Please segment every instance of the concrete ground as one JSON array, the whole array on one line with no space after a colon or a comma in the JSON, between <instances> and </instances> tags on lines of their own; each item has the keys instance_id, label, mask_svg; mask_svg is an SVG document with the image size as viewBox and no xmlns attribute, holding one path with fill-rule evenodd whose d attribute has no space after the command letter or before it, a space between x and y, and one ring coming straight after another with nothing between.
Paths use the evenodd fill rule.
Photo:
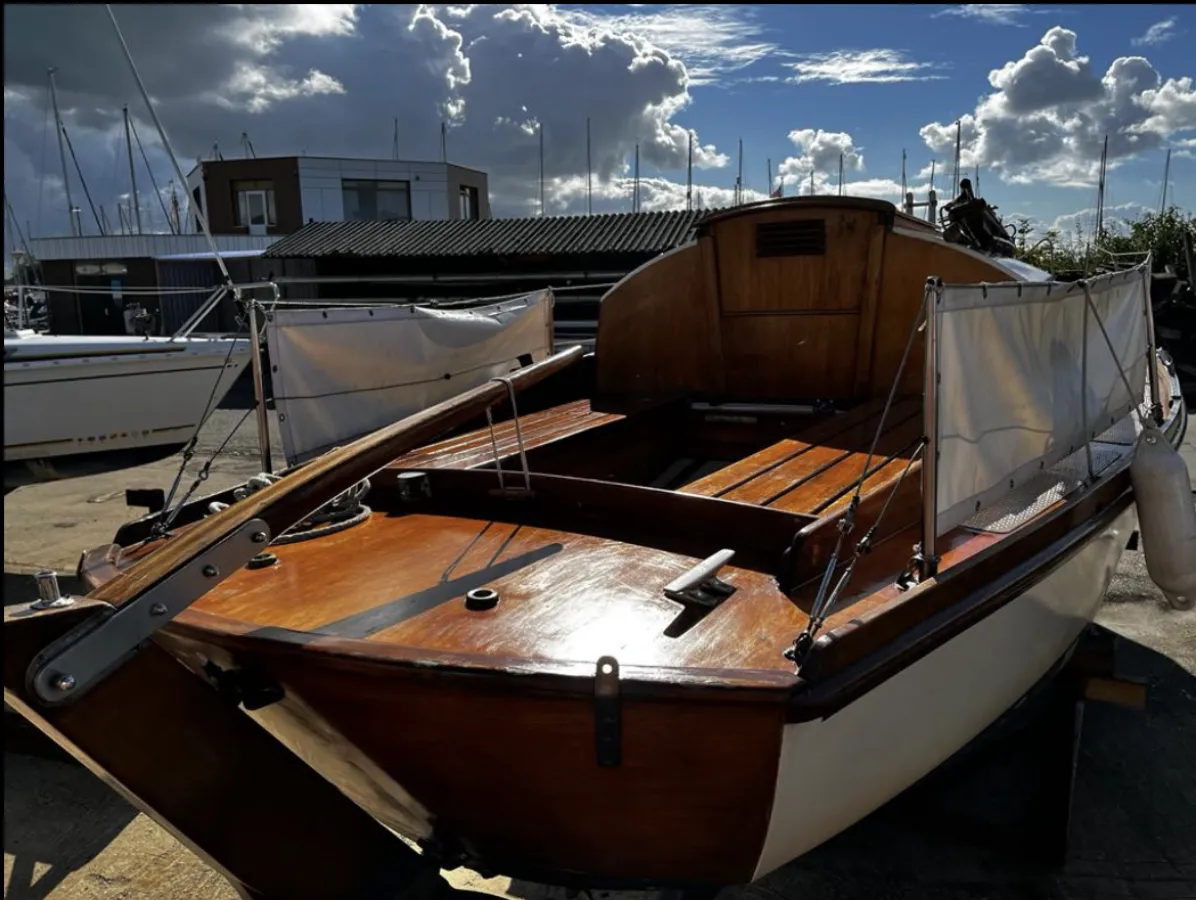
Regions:
<instances>
[{"instance_id":1,"label":"concrete ground","mask_svg":"<svg viewBox=\"0 0 1196 900\"><path fill-rule=\"evenodd\" d=\"M719 900L837 900L843 898L966 900L1011 900L1015 898L1196 898L1196 676L1196 614L1171 611L1146 576L1140 551L1125 554L1098 622L1122 637L1118 663L1125 673L1147 679L1152 693L1145 712L1088 705L1076 779L1069 860L1061 870L1036 868L1010 840L1019 798L1033 792L1014 759L1030 751L997 752L931 777L834 840L753 885L725 890ZM5 715L4 897L16 900L234 900L232 888L181 845L82 768L53 758L20 721ZM32 572L47 566L72 574L81 551L110 541L117 526L140 512L124 506L125 487L168 487L179 465L175 459L119 473L21 488L4 499L4 603L32 598ZM200 493L231 486L260 471L252 415L236 432ZM484 880L460 870L448 876L455 885L512 897L564 899L564 892L502 878ZM195 462L202 461L243 417L243 407L217 410L204 432ZM1184 450L1196 489L1196 432L1194 428Z\"/></svg>"}]
</instances>

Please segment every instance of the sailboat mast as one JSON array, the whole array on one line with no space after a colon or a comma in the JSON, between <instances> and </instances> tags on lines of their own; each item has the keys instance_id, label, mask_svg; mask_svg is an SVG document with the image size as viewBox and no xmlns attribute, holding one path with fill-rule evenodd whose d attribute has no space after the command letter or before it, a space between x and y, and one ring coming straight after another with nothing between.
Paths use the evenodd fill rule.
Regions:
<instances>
[{"instance_id":1,"label":"sailboat mast","mask_svg":"<svg viewBox=\"0 0 1196 900\"><path fill-rule=\"evenodd\" d=\"M632 212L639 212L640 162L639 145L637 142L635 146L633 187Z\"/></svg>"},{"instance_id":2,"label":"sailboat mast","mask_svg":"<svg viewBox=\"0 0 1196 900\"><path fill-rule=\"evenodd\" d=\"M57 102L54 75L56 68L50 67L48 71L50 93L57 133L60 158L68 216L68 221L72 236L79 236L73 212L74 206L71 196L61 119Z\"/></svg>"},{"instance_id":3,"label":"sailboat mast","mask_svg":"<svg viewBox=\"0 0 1196 900\"><path fill-rule=\"evenodd\" d=\"M693 206L693 198L692 194L693 180L693 131L689 129L688 134L687 167L686 198L686 206L687 210L692 210Z\"/></svg>"},{"instance_id":4,"label":"sailboat mast","mask_svg":"<svg viewBox=\"0 0 1196 900\"><path fill-rule=\"evenodd\" d=\"M182 234L181 218L181 214L176 185L172 178L171 185L171 208L173 220L173 229L175 234Z\"/></svg>"},{"instance_id":5,"label":"sailboat mast","mask_svg":"<svg viewBox=\"0 0 1196 900\"><path fill-rule=\"evenodd\" d=\"M543 123L538 121L539 157L539 206L540 216L543 217L545 212L544 203L545 194L544 189L545 178L544 161L544 142Z\"/></svg>"},{"instance_id":6,"label":"sailboat mast","mask_svg":"<svg viewBox=\"0 0 1196 900\"><path fill-rule=\"evenodd\" d=\"M393 124L392 153L392 161L398 161L399 157L399 122L398 117L394 117Z\"/></svg>"},{"instance_id":7,"label":"sailboat mast","mask_svg":"<svg viewBox=\"0 0 1196 900\"><path fill-rule=\"evenodd\" d=\"M1163 215L1166 209L1166 201L1169 184L1169 172L1171 156L1171 149L1168 148L1166 156L1159 211L1159 216Z\"/></svg>"},{"instance_id":8,"label":"sailboat mast","mask_svg":"<svg viewBox=\"0 0 1196 900\"><path fill-rule=\"evenodd\" d=\"M843 192L844 162L844 156L842 152L839 156L838 191L839 196L842 196Z\"/></svg>"},{"instance_id":9,"label":"sailboat mast","mask_svg":"<svg viewBox=\"0 0 1196 900\"><path fill-rule=\"evenodd\" d=\"M137 233L142 234L142 227L139 200L135 177L135 170L128 108L126 104L123 108L123 113L127 150L131 190L131 202L135 218Z\"/></svg>"},{"instance_id":10,"label":"sailboat mast","mask_svg":"<svg viewBox=\"0 0 1196 900\"><path fill-rule=\"evenodd\" d=\"M736 205L742 204L744 192L743 185L743 142L741 137L738 142L738 171L736 185Z\"/></svg>"},{"instance_id":11,"label":"sailboat mast","mask_svg":"<svg viewBox=\"0 0 1196 900\"><path fill-rule=\"evenodd\" d=\"M592 214L592 155L591 132L591 120L589 116L586 119L586 166L587 202L587 214Z\"/></svg>"},{"instance_id":12,"label":"sailboat mast","mask_svg":"<svg viewBox=\"0 0 1196 900\"><path fill-rule=\"evenodd\" d=\"M1094 241L1098 241L1103 231L1104 207L1106 184L1106 175L1108 140L1107 134L1104 141L1100 165L1100 171L1098 187L1098 195Z\"/></svg>"},{"instance_id":13,"label":"sailboat mast","mask_svg":"<svg viewBox=\"0 0 1196 900\"><path fill-rule=\"evenodd\" d=\"M955 191L959 189L960 177L961 153L962 120L957 120L957 130L954 161L953 178L951 190Z\"/></svg>"},{"instance_id":14,"label":"sailboat mast","mask_svg":"<svg viewBox=\"0 0 1196 900\"><path fill-rule=\"evenodd\" d=\"M767 175L768 173L767 189L768 195L771 197L773 190L772 183L773 185L773 180L771 162L771 158L767 158Z\"/></svg>"}]
</instances>

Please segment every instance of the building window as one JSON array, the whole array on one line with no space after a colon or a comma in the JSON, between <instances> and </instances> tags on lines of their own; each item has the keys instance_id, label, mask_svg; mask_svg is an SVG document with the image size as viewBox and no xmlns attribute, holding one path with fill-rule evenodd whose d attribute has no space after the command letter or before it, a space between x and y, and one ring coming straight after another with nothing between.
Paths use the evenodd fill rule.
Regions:
<instances>
[{"instance_id":1,"label":"building window","mask_svg":"<svg viewBox=\"0 0 1196 900\"><path fill-rule=\"evenodd\" d=\"M344 221L406 220L411 218L409 185L407 181L342 180Z\"/></svg>"},{"instance_id":2,"label":"building window","mask_svg":"<svg viewBox=\"0 0 1196 900\"><path fill-rule=\"evenodd\" d=\"M459 219L478 219L480 216L478 198L478 189L475 187L463 185L459 187Z\"/></svg>"},{"instance_id":3,"label":"building window","mask_svg":"<svg viewBox=\"0 0 1196 900\"><path fill-rule=\"evenodd\" d=\"M238 227L263 228L276 225L275 196L272 181L266 180L256 181L233 181L232 186L235 201L234 208L234 222Z\"/></svg>"}]
</instances>

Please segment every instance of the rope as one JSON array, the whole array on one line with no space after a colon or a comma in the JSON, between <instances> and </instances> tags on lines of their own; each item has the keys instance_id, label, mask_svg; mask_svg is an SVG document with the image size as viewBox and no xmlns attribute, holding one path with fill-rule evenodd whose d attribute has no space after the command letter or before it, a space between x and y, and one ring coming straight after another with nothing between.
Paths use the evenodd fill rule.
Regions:
<instances>
[{"instance_id":1,"label":"rope","mask_svg":"<svg viewBox=\"0 0 1196 900\"><path fill-rule=\"evenodd\" d=\"M171 510L171 502L180 484L187 465L194 454L194 447L198 435L193 436L183 451L183 460L173 482L164 504L160 520L152 527L150 538L162 536L166 533L190 498L203 482L209 478L212 464L257 406L251 406L242 416L236 425L229 432L219 446L209 457L201 468L192 484L180 499L178 504Z\"/></svg>"},{"instance_id":2,"label":"rope","mask_svg":"<svg viewBox=\"0 0 1196 900\"><path fill-rule=\"evenodd\" d=\"M370 480L364 479L327 503L302 521L287 529L271 542L271 546L284 545L326 536L345 530L367 520L372 513L371 508L362 502L370 488ZM260 473L247 481L244 485L233 490L234 502L244 500L253 494L279 481L283 476L271 473ZM215 514L228 508L230 504L214 500L208 507L209 514Z\"/></svg>"},{"instance_id":3,"label":"rope","mask_svg":"<svg viewBox=\"0 0 1196 900\"><path fill-rule=\"evenodd\" d=\"M256 404L250 407L205 464L191 487L180 501L177 507L171 512L171 505L187 466L194 455L200 433L211 414L218 387L225 374L230 359L239 341L235 338L229 342L229 347L220 371L214 380L205 408L182 452L182 460L164 504L162 518L152 531L159 535L165 533L187 500L202 481L206 480L210 472L211 464L223 450L232 436L241 426L251 412L257 408Z\"/></svg>"}]
</instances>

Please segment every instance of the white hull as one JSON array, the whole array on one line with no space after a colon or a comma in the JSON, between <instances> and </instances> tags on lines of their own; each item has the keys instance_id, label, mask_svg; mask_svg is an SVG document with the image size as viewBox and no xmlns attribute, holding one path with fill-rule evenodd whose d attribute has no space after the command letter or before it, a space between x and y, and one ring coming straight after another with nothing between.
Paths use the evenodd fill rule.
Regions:
<instances>
[{"instance_id":1,"label":"white hull","mask_svg":"<svg viewBox=\"0 0 1196 900\"><path fill-rule=\"evenodd\" d=\"M5 463L120 451L134 451L187 442L208 405L217 406L249 361L249 345L245 339L217 338L160 339L33 336L25 335L6 337L4 384Z\"/></svg>"},{"instance_id":2,"label":"white hull","mask_svg":"<svg viewBox=\"0 0 1196 900\"><path fill-rule=\"evenodd\" d=\"M1138 518L1132 505L1109 526L1028 591L827 719L785 726L773 806L765 844L754 877L760 877L816 847L874 811L932 771L1017 703L1063 656L1095 616Z\"/></svg>"}]
</instances>

